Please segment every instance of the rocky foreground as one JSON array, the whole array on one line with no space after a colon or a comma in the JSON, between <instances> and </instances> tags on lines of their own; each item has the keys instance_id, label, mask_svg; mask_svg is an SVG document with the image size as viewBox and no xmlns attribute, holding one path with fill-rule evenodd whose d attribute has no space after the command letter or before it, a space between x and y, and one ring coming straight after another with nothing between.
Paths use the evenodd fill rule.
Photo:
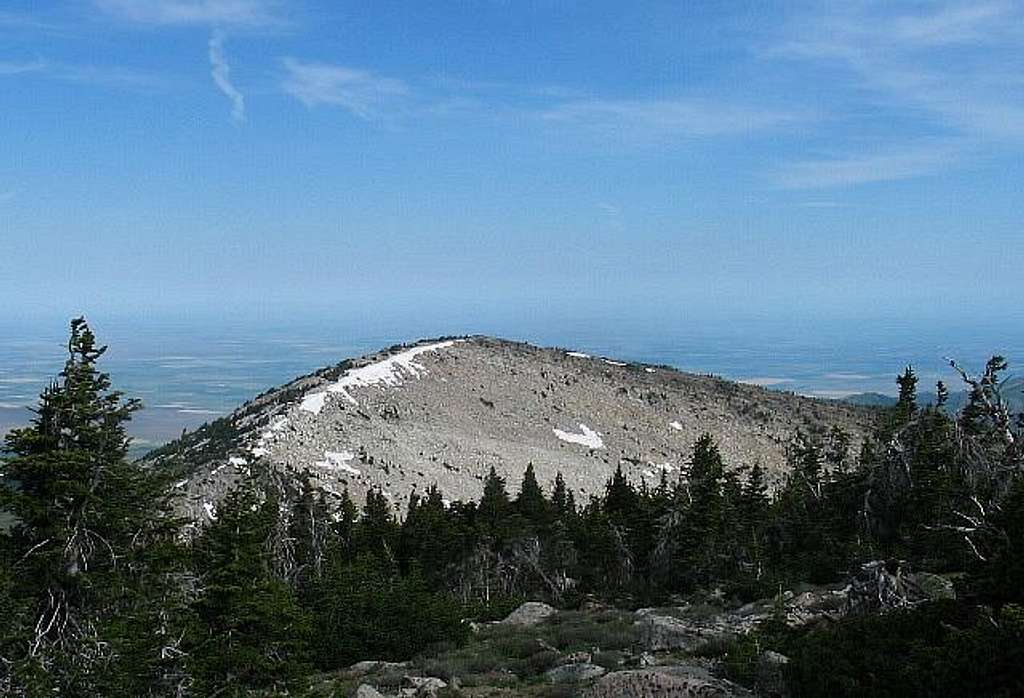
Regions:
<instances>
[{"instance_id":1,"label":"rocky foreground","mask_svg":"<svg viewBox=\"0 0 1024 698\"><path fill-rule=\"evenodd\" d=\"M796 628L833 623L846 614L885 612L954 596L952 582L937 575L911 572L876 561L864 565L844 586L812 587L736 607L726 607L715 601L627 611L591 604L578 611L559 611L541 602L527 602L501 621L474 625L474 635L466 647L433 650L408 662L364 661L313 682L312 694L361 698L527 696L579 696L583 698L647 698L703 696L721 698L786 695L784 673L788 658L771 650L751 652L746 673L748 688L726 678L726 662L745 637L771 619Z\"/></svg>"},{"instance_id":2,"label":"rocky foreground","mask_svg":"<svg viewBox=\"0 0 1024 698\"><path fill-rule=\"evenodd\" d=\"M156 452L150 459L159 462L178 456L193 467L178 483L189 513L198 520L215 518L218 501L237 478L259 461L292 478L306 477L335 496L346 488L358 504L370 488L379 488L401 511L411 495L436 484L448 500L479 498L486 473L492 466L515 489L526 465L532 462L541 483L549 483L560 471L580 502L599 491L619 465L631 480L656 484L664 473L672 482L687 462L693 442L706 430L714 436L730 467L759 463L772 474L783 470L785 447L798 429L814 432L838 425L857 441L869 426L871 410L797 396L662 367L632 363L484 337L442 339L394 348L327 368L259 396L229 415Z\"/></svg>"}]
</instances>

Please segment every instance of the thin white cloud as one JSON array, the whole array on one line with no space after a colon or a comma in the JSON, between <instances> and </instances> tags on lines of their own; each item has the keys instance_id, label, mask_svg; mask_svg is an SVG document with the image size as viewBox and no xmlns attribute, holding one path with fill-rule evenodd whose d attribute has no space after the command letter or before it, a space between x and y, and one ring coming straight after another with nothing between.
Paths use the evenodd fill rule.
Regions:
<instances>
[{"instance_id":1,"label":"thin white cloud","mask_svg":"<svg viewBox=\"0 0 1024 698\"><path fill-rule=\"evenodd\" d=\"M18 75L28 73L35 73L43 71L47 68L47 64L41 60L24 62L0 62L0 76Z\"/></svg>"},{"instance_id":2,"label":"thin white cloud","mask_svg":"<svg viewBox=\"0 0 1024 698\"><path fill-rule=\"evenodd\" d=\"M626 100L593 99L561 102L540 111L539 116L548 122L565 124L580 129L610 136L647 139L676 136L685 137L707 137L748 134L806 119L808 115L790 111L734 105L703 100L671 99L644 99Z\"/></svg>"},{"instance_id":3,"label":"thin white cloud","mask_svg":"<svg viewBox=\"0 0 1024 698\"><path fill-rule=\"evenodd\" d=\"M120 66L81 65L37 59L32 61L18 62L0 62L0 77L11 77L25 75L37 76L44 79L83 84L140 89L152 89L161 87L167 83L166 77L149 72Z\"/></svg>"},{"instance_id":4,"label":"thin white cloud","mask_svg":"<svg viewBox=\"0 0 1024 698\"><path fill-rule=\"evenodd\" d=\"M799 202L797 205L802 208L815 209L826 209L841 208L847 206L844 203L830 200L813 200L811 201L807 201Z\"/></svg>"},{"instance_id":5,"label":"thin white cloud","mask_svg":"<svg viewBox=\"0 0 1024 698\"><path fill-rule=\"evenodd\" d=\"M405 82L396 79L379 76L373 73L344 66L315 62L306 62L287 57L283 62L286 72L282 85L283 91L311 108L322 105L341 107L361 119L370 120L384 118L394 115L410 92Z\"/></svg>"},{"instance_id":6,"label":"thin white cloud","mask_svg":"<svg viewBox=\"0 0 1024 698\"><path fill-rule=\"evenodd\" d=\"M57 25L39 19L31 15L13 12L4 11L0 11L0 29L6 29L38 31L49 33L59 33L63 32L63 28Z\"/></svg>"},{"instance_id":7,"label":"thin white cloud","mask_svg":"<svg viewBox=\"0 0 1024 698\"><path fill-rule=\"evenodd\" d=\"M1024 5L1002 0L956 0L932 4L854 3L839 6L825 5L824 13L796 19L788 26L785 37L765 53L766 57L812 62L831 71L836 86L849 86L849 93L869 96L859 107L883 108L920 131L934 133L935 142L924 148L891 145L889 153L879 154L885 139L881 136L870 153L850 153L831 160L798 162L779 168L780 186L794 188L851 184L922 176L960 166L966 157L1024 148L1024 86L1020 77L1023 66L1019 47L1024 39Z\"/></svg>"},{"instance_id":8,"label":"thin white cloud","mask_svg":"<svg viewBox=\"0 0 1024 698\"><path fill-rule=\"evenodd\" d=\"M808 189L855 185L876 182L892 181L928 175L944 169L958 158L958 152L942 143L910 149L867 155L854 155L832 158L791 162L778 167L773 174L773 179L779 187L786 189Z\"/></svg>"},{"instance_id":9,"label":"thin white cloud","mask_svg":"<svg viewBox=\"0 0 1024 698\"><path fill-rule=\"evenodd\" d=\"M243 26L258 27L276 24L280 21L275 12L279 3L266 0L95 0L95 4L101 9L113 15L142 24L167 25L190 25Z\"/></svg>"},{"instance_id":10,"label":"thin white cloud","mask_svg":"<svg viewBox=\"0 0 1024 698\"><path fill-rule=\"evenodd\" d=\"M231 115L233 120L239 123L245 120L246 113L244 96L230 80L230 69L224 53L224 33L218 30L213 33L208 43L208 53L211 66L211 76L218 89L231 101Z\"/></svg>"}]
</instances>

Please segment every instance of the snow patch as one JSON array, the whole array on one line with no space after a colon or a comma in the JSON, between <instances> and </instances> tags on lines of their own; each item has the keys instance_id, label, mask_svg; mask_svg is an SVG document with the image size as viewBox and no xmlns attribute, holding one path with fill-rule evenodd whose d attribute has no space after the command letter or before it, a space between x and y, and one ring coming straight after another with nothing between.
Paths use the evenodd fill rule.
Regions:
<instances>
[{"instance_id":1,"label":"snow patch","mask_svg":"<svg viewBox=\"0 0 1024 698\"><path fill-rule=\"evenodd\" d=\"M175 483L174 488L177 489L181 488L187 485L189 481L188 479L185 479Z\"/></svg>"},{"instance_id":2,"label":"snow patch","mask_svg":"<svg viewBox=\"0 0 1024 698\"><path fill-rule=\"evenodd\" d=\"M208 502L203 502L203 507L210 521L215 521L217 518L216 509L212 503Z\"/></svg>"},{"instance_id":3,"label":"snow patch","mask_svg":"<svg viewBox=\"0 0 1024 698\"><path fill-rule=\"evenodd\" d=\"M314 393L311 393L305 396L300 404L300 409L315 414L319 414L326 402L327 394L326 392L318 392Z\"/></svg>"},{"instance_id":4,"label":"snow patch","mask_svg":"<svg viewBox=\"0 0 1024 698\"><path fill-rule=\"evenodd\" d=\"M654 373L656 372L655 369L649 367L645 367L644 370L645 372L650 373Z\"/></svg>"},{"instance_id":5,"label":"snow patch","mask_svg":"<svg viewBox=\"0 0 1024 698\"><path fill-rule=\"evenodd\" d=\"M361 472L357 469L347 464L357 456L349 451L333 452L325 451L325 460L315 462L317 467L334 469L349 473L356 476L361 476Z\"/></svg>"},{"instance_id":6,"label":"snow patch","mask_svg":"<svg viewBox=\"0 0 1024 698\"><path fill-rule=\"evenodd\" d=\"M593 358L588 354L582 352L570 351L566 352L566 356L585 359Z\"/></svg>"},{"instance_id":7,"label":"snow patch","mask_svg":"<svg viewBox=\"0 0 1024 698\"><path fill-rule=\"evenodd\" d=\"M669 423L669 427L675 430L680 431L684 428L683 427L681 423L677 421L673 421Z\"/></svg>"},{"instance_id":8,"label":"snow patch","mask_svg":"<svg viewBox=\"0 0 1024 698\"><path fill-rule=\"evenodd\" d=\"M233 456L228 458L228 464L232 466L239 467L243 467L248 464L247 459Z\"/></svg>"},{"instance_id":9,"label":"snow patch","mask_svg":"<svg viewBox=\"0 0 1024 698\"><path fill-rule=\"evenodd\" d=\"M622 367L627 365L627 363L608 359L601 359L606 364L614 366Z\"/></svg>"},{"instance_id":10,"label":"snow patch","mask_svg":"<svg viewBox=\"0 0 1024 698\"><path fill-rule=\"evenodd\" d=\"M254 457L258 458L266 456L270 454L270 452L266 447L258 446L251 449L250 453L251 452Z\"/></svg>"},{"instance_id":11,"label":"snow patch","mask_svg":"<svg viewBox=\"0 0 1024 698\"><path fill-rule=\"evenodd\" d=\"M454 346L455 340L441 342L414 347L378 362L366 366L348 370L339 380L327 387L326 391L311 393L305 396L300 404L300 409L318 415L325 405L328 393L341 394L344 399L354 405L358 405L358 401L349 392L350 388L373 386L398 386L405 377L419 378L426 370L414 360L423 353L434 351Z\"/></svg>"},{"instance_id":12,"label":"snow patch","mask_svg":"<svg viewBox=\"0 0 1024 698\"><path fill-rule=\"evenodd\" d=\"M577 434L564 431L557 429L553 429L555 436L561 440L571 443L582 445L592 449L600 449L605 447L599 433L589 428L586 424L580 423L579 426L581 433Z\"/></svg>"}]
</instances>

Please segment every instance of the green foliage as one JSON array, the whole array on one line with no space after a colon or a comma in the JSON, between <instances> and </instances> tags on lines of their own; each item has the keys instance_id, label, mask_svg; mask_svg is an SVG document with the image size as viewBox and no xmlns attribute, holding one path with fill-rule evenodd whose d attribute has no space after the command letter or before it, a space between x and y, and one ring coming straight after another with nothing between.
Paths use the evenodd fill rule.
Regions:
<instances>
[{"instance_id":1,"label":"green foliage","mask_svg":"<svg viewBox=\"0 0 1024 698\"><path fill-rule=\"evenodd\" d=\"M782 644L791 660L788 675L793 696L963 696L1016 696L1024 693L1024 635L1019 606L1008 606L994 619L952 602L932 604L919 610L880 615L850 616L834 626L797 636Z\"/></svg>"},{"instance_id":2,"label":"green foliage","mask_svg":"<svg viewBox=\"0 0 1024 698\"><path fill-rule=\"evenodd\" d=\"M240 695L254 688L281 687L306 670L310 620L299 604L294 589L273 574L273 561L268 544L278 523L279 502L272 492L261 490L252 482L244 482L223 499L217 509L218 517L194 544L195 567L201 571L201 590L194 604L196 621L191 648L197 685L205 693Z\"/></svg>"},{"instance_id":3,"label":"green foliage","mask_svg":"<svg viewBox=\"0 0 1024 698\"><path fill-rule=\"evenodd\" d=\"M5 442L7 479L0 484L0 507L13 513L16 521L1 543L6 562L0 599L5 608L6 677L11 692L55 691L68 696L105 694L116 686L140 696L179 684L184 667L176 644L182 615L181 591L174 579L184 563L176 539L179 522L170 513L168 479L126 460L129 442L123 425L141 405L111 388L111 380L96 365L106 348L100 347L84 319L72 320L67 360L58 380L43 391L31 426L8 433Z\"/></svg>"},{"instance_id":4,"label":"green foliage","mask_svg":"<svg viewBox=\"0 0 1024 698\"><path fill-rule=\"evenodd\" d=\"M405 576L397 575L376 557L366 554L353 561L331 560L315 590L311 605L317 611L317 632L313 642L317 665L324 669L341 667L363 659L398 660L405 659L433 644L445 641L460 644L468 637L469 628L461 621L461 606L448 596L431 591L416 570Z\"/></svg>"}]
</instances>

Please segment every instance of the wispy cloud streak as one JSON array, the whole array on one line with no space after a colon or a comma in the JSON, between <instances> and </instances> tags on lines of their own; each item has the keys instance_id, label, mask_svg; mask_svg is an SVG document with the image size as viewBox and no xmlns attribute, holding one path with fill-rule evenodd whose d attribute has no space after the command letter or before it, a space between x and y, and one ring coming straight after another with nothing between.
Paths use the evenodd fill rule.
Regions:
<instances>
[{"instance_id":1,"label":"wispy cloud streak","mask_svg":"<svg viewBox=\"0 0 1024 698\"><path fill-rule=\"evenodd\" d=\"M0 76L4 76L19 75L29 73L37 73L46 70L47 64L41 60L23 62L0 62Z\"/></svg>"},{"instance_id":2,"label":"wispy cloud streak","mask_svg":"<svg viewBox=\"0 0 1024 698\"><path fill-rule=\"evenodd\" d=\"M286 72L282 85L284 91L310 108L322 105L337 106L364 120L374 120L394 115L411 91L403 81L348 67L317 62L306 62L287 57L283 62Z\"/></svg>"},{"instance_id":3,"label":"wispy cloud streak","mask_svg":"<svg viewBox=\"0 0 1024 698\"><path fill-rule=\"evenodd\" d=\"M764 53L770 58L812 63L831 70L837 85L847 84L853 93L869 95L868 101L905 119L921 133L931 131L930 142L901 141L874 145L871 153L851 153L829 160L798 162L777 169L783 187L826 186L901 179L926 175L956 167L966 157L1024 147L1024 91L1020 75L1023 68L1019 47L1024 39L1024 11L1019 3L1000 1L953 1L923 5L892 3L851 3L791 22L784 38Z\"/></svg>"},{"instance_id":4,"label":"wispy cloud streak","mask_svg":"<svg viewBox=\"0 0 1024 698\"><path fill-rule=\"evenodd\" d=\"M702 137L747 134L805 119L806 115L781 110L733 105L726 103L685 99L647 99L625 100L593 99L560 102L539 112L540 117L548 122L569 124L579 128L610 135L640 136L657 138L665 136Z\"/></svg>"},{"instance_id":5,"label":"wispy cloud streak","mask_svg":"<svg viewBox=\"0 0 1024 698\"><path fill-rule=\"evenodd\" d=\"M38 76L38 78L80 84L148 90L160 87L167 84L166 76L121 66L103 66L74 64L38 59L32 61L12 62L0 62L0 77L15 78L19 76Z\"/></svg>"},{"instance_id":6,"label":"wispy cloud streak","mask_svg":"<svg viewBox=\"0 0 1024 698\"><path fill-rule=\"evenodd\" d=\"M854 185L875 182L895 181L931 174L955 162L959 154L956 150L941 142L933 146L867 155L853 155L787 163L776 168L772 176L777 185L785 189L807 189Z\"/></svg>"},{"instance_id":7,"label":"wispy cloud streak","mask_svg":"<svg viewBox=\"0 0 1024 698\"><path fill-rule=\"evenodd\" d=\"M266 0L95 0L96 6L109 13L137 23L160 25L188 25L244 26L259 27L276 24L280 21L275 12L279 3Z\"/></svg>"},{"instance_id":8,"label":"wispy cloud streak","mask_svg":"<svg viewBox=\"0 0 1024 698\"><path fill-rule=\"evenodd\" d=\"M235 87L230 78L230 69L224 53L224 33L218 30L213 33L208 43L208 53L211 66L211 76L218 89L231 101L231 117L237 123L243 122L246 117L245 99L242 93Z\"/></svg>"}]
</instances>

